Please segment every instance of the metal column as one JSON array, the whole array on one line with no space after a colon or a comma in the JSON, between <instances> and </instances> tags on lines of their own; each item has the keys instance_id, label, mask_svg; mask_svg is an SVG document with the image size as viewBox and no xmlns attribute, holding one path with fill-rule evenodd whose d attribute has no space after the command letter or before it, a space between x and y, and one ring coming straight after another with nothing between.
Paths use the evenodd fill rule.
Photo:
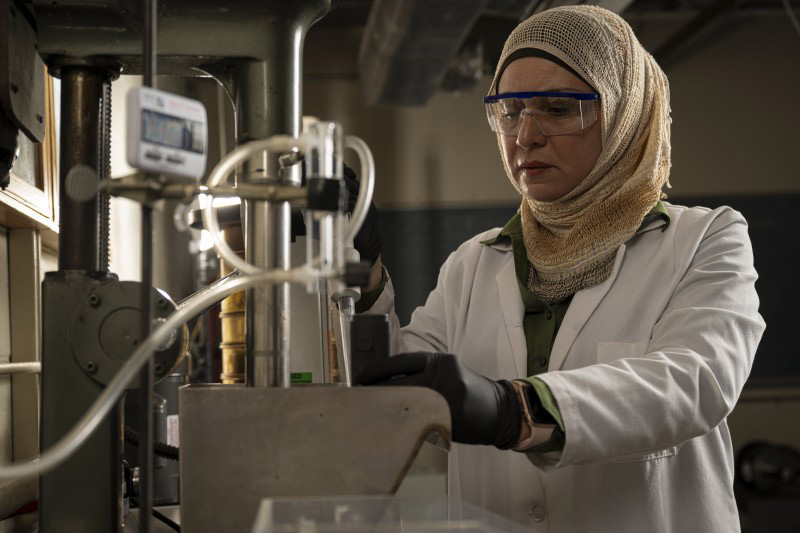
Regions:
<instances>
[{"instance_id":1,"label":"metal column","mask_svg":"<svg viewBox=\"0 0 800 533\"><path fill-rule=\"evenodd\" d=\"M283 23L268 28L270 43L268 60L241 63L237 69L236 120L237 144L278 134L298 135L300 130L300 65L305 23L288 24ZM248 291L246 309L247 353L247 385L257 387L288 387L290 383L289 353L290 327L290 311L289 284L256 288ZM272 204L256 201L247 201L245 207L246 258L250 263L269 269L285 269L289 267L290 207L288 203ZM299 181L299 175L292 178L280 178L277 153L252 159L239 178L252 183Z\"/></svg>"},{"instance_id":2,"label":"metal column","mask_svg":"<svg viewBox=\"0 0 800 533\"><path fill-rule=\"evenodd\" d=\"M61 121L60 180L59 199L60 205L59 228L59 270L100 271L98 217L98 199L96 195L87 201L77 201L70 198L65 182L69 174L78 174L76 181L98 180L97 174L102 165L100 161L100 145L98 137L103 86L108 77L106 70L84 67L65 67L61 69L62 88L61 102L62 116Z\"/></svg>"},{"instance_id":3,"label":"metal column","mask_svg":"<svg viewBox=\"0 0 800 533\"><path fill-rule=\"evenodd\" d=\"M77 362L70 347L74 308L84 302L92 291L116 278L100 271L100 234L104 225L100 222L97 196L83 202L70 199L65 184L67 175L78 172L85 175L77 181L96 180L100 166L100 122L103 88L113 73L109 69L81 66L61 68L62 90L59 262L59 271L47 273L42 289L43 309L41 449L48 449L69 430L104 388L92 379ZM64 531L109 533L121 530L122 513L121 428L121 409L115 408L75 455L40 479L40 528L41 532Z\"/></svg>"}]
</instances>

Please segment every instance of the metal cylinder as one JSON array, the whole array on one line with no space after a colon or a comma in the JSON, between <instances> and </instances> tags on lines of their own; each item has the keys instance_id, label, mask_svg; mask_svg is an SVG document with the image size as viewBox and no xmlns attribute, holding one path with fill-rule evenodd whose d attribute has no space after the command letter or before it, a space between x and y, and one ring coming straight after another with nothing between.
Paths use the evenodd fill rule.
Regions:
<instances>
[{"instance_id":1,"label":"metal cylinder","mask_svg":"<svg viewBox=\"0 0 800 533\"><path fill-rule=\"evenodd\" d=\"M98 223L98 199L97 195L86 201L72 200L67 193L66 181L70 172L83 174L83 178L98 181L98 173L101 164L98 137L104 83L108 76L106 70L87 67L62 67L61 72L62 85L61 94L61 120L60 177L59 200L60 204L59 227L59 270L72 270L95 271L100 270Z\"/></svg>"},{"instance_id":2,"label":"metal cylinder","mask_svg":"<svg viewBox=\"0 0 800 533\"><path fill-rule=\"evenodd\" d=\"M222 341L220 345L222 356L222 371L220 377L223 384L245 383L246 338L245 333L245 291L241 291L230 296L222 301L220 315ZM234 251L243 255L244 249L241 227L237 225L223 230L223 235L226 242ZM233 269L223 261L220 261L220 277L227 276Z\"/></svg>"},{"instance_id":3,"label":"metal cylinder","mask_svg":"<svg viewBox=\"0 0 800 533\"><path fill-rule=\"evenodd\" d=\"M278 134L298 135L300 127L299 93L300 89L300 56L303 32L299 29L292 31L274 29L272 54L275 60L263 62L255 61L242 64L238 70L237 125L237 142L241 143ZM290 312L289 283L248 290L246 315L247 333L247 385L257 387L274 386L287 388L290 384L289 351L290 327ZM245 221L246 257L248 262L267 269L288 269L290 265L289 249L291 212L288 202L273 202L247 201L245 205ZM240 178L249 183L281 183L277 153L254 158L246 165Z\"/></svg>"}]
</instances>

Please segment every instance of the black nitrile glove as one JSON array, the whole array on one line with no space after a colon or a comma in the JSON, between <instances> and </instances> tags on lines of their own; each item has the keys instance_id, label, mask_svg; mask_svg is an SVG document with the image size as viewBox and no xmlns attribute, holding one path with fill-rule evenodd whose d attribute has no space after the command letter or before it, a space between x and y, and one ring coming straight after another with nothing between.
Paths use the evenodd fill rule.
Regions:
<instances>
[{"instance_id":1,"label":"black nitrile glove","mask_svg":"<svg viewBox=\"0 0 800 533\"><path fill-rule=\"evenodd\" d=\"M354 247L359 253L362 261L368 261L370 266L374 265L382 250L382 237L378 228L377 219L377 210L373 202L369 207L367 215L362 226L354 239ZM358 195L360 184L354 171L343 163L344 177L348 193L348 199L347 212L352 213L355 206Z\"/></svg>"},{"instance_id":2,"label":"black nitrile glove","mask_svg":"<svg viewBox=\"0 0 800 533\"><path fill-rule=\"evenodd\" d=\"M356 383L362 385L399 386L419 386L431 388L444 396L450 408L453 440L459 443L493 445L501 449L510 449L518 442L521 430L522 412L518 397L510 382L505 380L494 381L474 372L460 363L452 354L418 352L402 354L373 362L364 367L355 377Z\"/></svg>"}]
</instances>

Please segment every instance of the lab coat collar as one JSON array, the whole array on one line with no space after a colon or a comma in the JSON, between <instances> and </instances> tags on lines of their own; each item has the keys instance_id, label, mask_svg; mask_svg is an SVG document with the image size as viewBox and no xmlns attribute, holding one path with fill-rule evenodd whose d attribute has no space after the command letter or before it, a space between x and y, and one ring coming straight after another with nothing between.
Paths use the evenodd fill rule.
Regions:
<instances>
[{"instance_id":1,"label":"lab coat collar","mask_svg":"<svg viewBox=\"0 0 800 533\"><path fill-rule=\"evenodd\" d=\"M662 231L665 231L669 225L669 221L662 218L655 218L650 221L645 223L635 232L634 236L657 229L662 229Z\"/></svg>"}]
</instances>

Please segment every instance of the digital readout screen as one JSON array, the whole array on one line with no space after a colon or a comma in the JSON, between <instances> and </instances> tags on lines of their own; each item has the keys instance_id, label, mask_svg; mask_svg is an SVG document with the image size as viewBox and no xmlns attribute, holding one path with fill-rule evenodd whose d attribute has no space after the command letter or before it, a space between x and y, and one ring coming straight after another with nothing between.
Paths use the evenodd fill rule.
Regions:
<instances>
[{"instance_id":1,"label":"digital readout screen","mask_svg":"<svg viewBox=\"0 0 800 533\"><path fill-rule=\"evenodd\" d=\"M142 112L142 141L168 147L203 154L205 141L201 122L180 118L145 109Z\"/></svg>"}]
</instances>

